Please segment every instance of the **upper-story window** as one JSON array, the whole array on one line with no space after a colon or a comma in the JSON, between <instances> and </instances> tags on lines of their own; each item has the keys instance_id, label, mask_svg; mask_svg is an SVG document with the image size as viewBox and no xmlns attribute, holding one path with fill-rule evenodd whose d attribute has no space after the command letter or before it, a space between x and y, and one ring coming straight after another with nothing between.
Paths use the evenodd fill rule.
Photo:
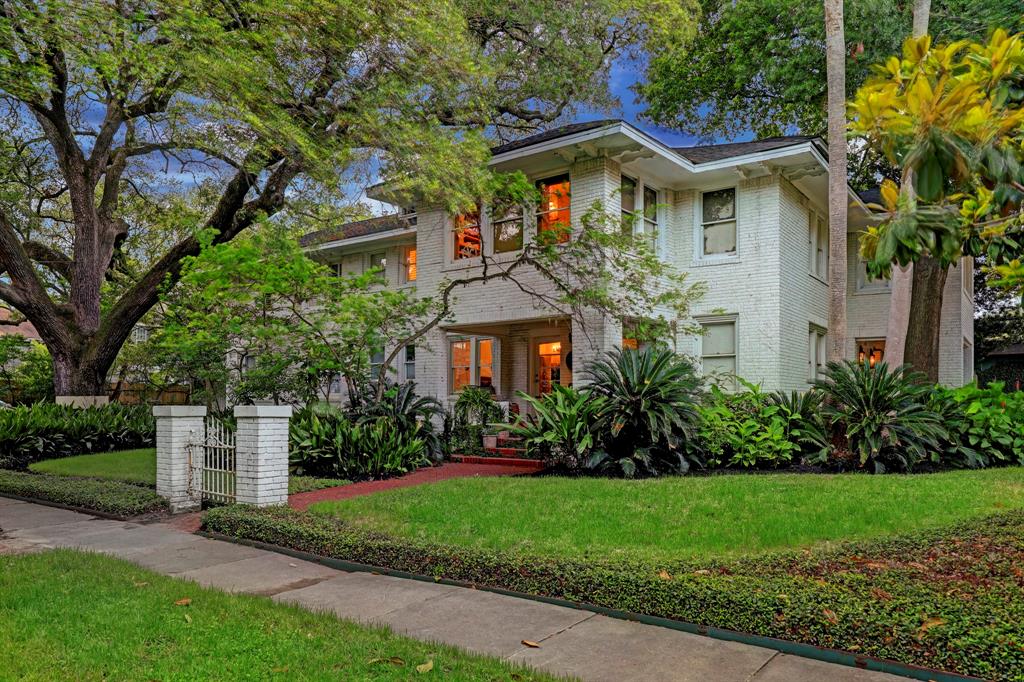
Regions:
<instances>
[{"instance_id":1,"label":"upper-story window","mask_svg":"<svg viewBox=\"0 0 1024 682\"><path fill-rule=\"evenodd\" d=\"M823 216L813 211L809 211L808 217L809 271L811 275L823 280L827 280L828 273L829 238L827 221Z\"/></svg>"},{"instance_id":2,"label":"upper-story window","mask_svg":"<svg viewBox=\"0 0 1024 682\"><path fill-rule=\"evenodd\" d=\"M569 239L571 227L570 212L570 179L568 173L539 181L535 184L540 193L540 201L537 212L537 222L538 232L552 231L556 232L558 241L565 242Z\"/></svg>"},{"instance_id":3,"label":"upper-story window","mask_svg":"<svg viewBox=\"0 0 1024 682\"><path fill-rule=\"evenodd\" d=\"M506 209L502 215L491 214L491 224L493 232L494 253L501 253L519 250L523 248L524 220L523 206L514 205Z\"/></svg>"},{"instance_id":4,"label":"upper-story window","mask_svg":"<svg viewBox=\"0 0 1024 682\"><path fill-rule=\"evenodd\" d=\"M620 205L622 217L622 232L627 235L642 235L652 250L656 248L656 237L658 229L658 190L646 185L641 185L635 180L627 176L622 176L620 195Z\"/></svg>"},{"instance_id":5,"label":"upper-story window","mask_svg":"<svg viewBox=\"0 0 1024 682\"><path fill-rule=\"evenodd\" d=\"M726 256L736 255L737 250L736 193L735 187L701 193L702 253L704 257Z\"/></svg>"},{"instance_id":6,"label":"upper-story window","mask_svg":"<svg viewBox=\"0 0 1024 682\"><path fill-rule=\"evenodd\" d=\"M403 252L402 271L405 282L414 282L417 278L417 250L415 246L409 246L404 248Z\"/></svg>"},{"instance_id":7,"label":"upper-story window","mask_svg":"<svg viewBox=\"0 0 1024 682\"><path fill-rule=\"evenodd\" d=\"M890 290L890 280L885 278L873 278L868 271L867 263L864 259L859 259L857 268L856 288L857 292L870 293L879 292L886 292Z\"/></svg>"},{"instance_id":8,"label":"upper-story window","mask_svg":"<svg viewBox=\"0 0 1024 682\"><path fill-rule=\"evenodd\" d=\"M453 256L455 260L480 257L482 250L480 212L478 207L474 212L461 215L455 217L453 233L454 243L454 251Z\"/></svg>"}]
</instances>

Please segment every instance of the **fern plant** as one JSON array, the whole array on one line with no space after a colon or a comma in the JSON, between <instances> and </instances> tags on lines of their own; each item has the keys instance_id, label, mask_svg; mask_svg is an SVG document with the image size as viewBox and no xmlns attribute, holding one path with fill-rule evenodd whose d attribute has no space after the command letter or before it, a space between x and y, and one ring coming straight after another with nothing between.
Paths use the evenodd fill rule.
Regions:
<instances>
[{"instance_id":1,"label":"fern plant","mask_svg":"<svg viewBox=\"0 0 1024 682\"><path fill-rule=\"evenodd\" d=\"M844 444L847 452L858 460L860 467L869 467L877 474L895 468L909 473L922 460L928 458L948 436L940 415L928 407L929 389L920 373L911 372L908 365L892 369L884 362L872 366L848 360L841 363L831 362L827 364L826 377L815 384L826 395L821 411L831 422L838 441Z\"/></svg>"}]
</instances>

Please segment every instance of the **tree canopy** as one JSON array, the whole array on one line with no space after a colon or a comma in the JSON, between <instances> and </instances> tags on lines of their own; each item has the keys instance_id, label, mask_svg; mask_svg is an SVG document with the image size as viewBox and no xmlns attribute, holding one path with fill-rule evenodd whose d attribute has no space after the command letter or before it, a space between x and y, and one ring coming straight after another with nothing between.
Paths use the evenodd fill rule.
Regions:
<instances>
[{"instance_id":1,"label":"tree canopy","mask_svg":"<svg viewBox=\"0 0 1024 682\"><path fill-rule=\"evenodd\" d=\"M303 209L313 214L339 206L343 187L367 171L390 177L397 188L459 206L480 199L492 185L486 165L489 133L504 139L552 122L581 105L599 107L608 102L607 71L614 57L645 40L660 45L687 34L692 11L687 2L580 0L509 3L499 0L128 0L118 2L4 0L0 4L0 299L34 324L53 357L58 394L102 394L105 375L135 323L156 303L162 286L179 278L183 258L200 253L199 233L212 232L214 244L226 242L264 218L311 198Z\"/></svg>"}]
</instances>

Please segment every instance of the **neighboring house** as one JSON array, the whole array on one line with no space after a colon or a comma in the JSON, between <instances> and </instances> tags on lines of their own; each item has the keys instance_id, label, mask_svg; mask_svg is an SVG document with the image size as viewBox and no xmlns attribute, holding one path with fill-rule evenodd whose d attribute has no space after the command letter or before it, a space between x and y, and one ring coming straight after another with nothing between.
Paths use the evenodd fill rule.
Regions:
<instances>
[{"instance_id":1,"label":"neighboring house","mask_svg":"<svg viewBox=\"0 0 1024 682\"><path fill-rule=\"evenodd\" d=\"M402 214L366 220L304 237L309 253L347 275L382 263L390 287L416 286L423 295L434 295L440 282L480 270L479 253L509 259L550 220L568 219L574 226L595 201L647 216L636 228L651 235L658 255L709 288L692 309L693 319L705 328L703 335L669 339L678 351L694 357L707 373L722 377L734 374L770 389L806 389L824 366L828 317L827 161L821 140L800 136L772 138L753 142L672 148L620 120L572 124L494 148L491 163L497 170L525 172L543 194L542 205L508 216L454 217L437 208L419 206ZM515 400L516 390L541 395L555 383L570 384L591 359L624 342L621 322L599 318L589 322L585 334L577 321L556 315L509 281L470 285L458 291L453 322L431 332L426 342L398 354L397 379L415 379L421 392L450 400L466 385L490 386L500 400ZM851 191L849 233L848 357L883 358L889 292L887 281L870 280L857 254L857 233L873 220L863 200ZM949 275L943 307L940 381L958 385L972 378L973 308L970 274L957 267ZM374 197L389 200L384 187Z\"/></svg>"},{"instance_id":2,"label":"neighboring house","mask_svg":"<svg viewBox=\"0 0 1024 682\"><path fill-rule=\"evenodd\" d=\"M13 325L0 324L0 335L19 335L31 340L39 341L40 337L37 331L29 321L24 321L19 324ZM12 311L6 308L0 307L0 322L15 319Z\"/></svg>"}]
</instances>

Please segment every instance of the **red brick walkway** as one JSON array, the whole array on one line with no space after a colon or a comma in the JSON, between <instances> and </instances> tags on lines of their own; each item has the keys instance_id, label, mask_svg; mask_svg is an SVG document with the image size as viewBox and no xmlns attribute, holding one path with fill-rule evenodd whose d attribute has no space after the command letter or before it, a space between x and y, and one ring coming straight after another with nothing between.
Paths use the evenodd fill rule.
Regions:
<instances>
[{"instance_id":1,"label":"red brick walkway","mask_svg":"<svg viewBox=\"0 0 1024 682\"><path fill-rule=\"evenodd\" d=\"M290 496L289 505L295 509L304 510L313 503L322 501L346 499L392 489L421 485L456 478L479 476L506 476L530 473L531 469L520 466L508 466L488 464L445 463L440 466L422 468L398 478L375 481L367 481Z\"/></svg>"},{"instance_id":2,"label":"red brick walkway","mask_svg":"<svg viewBox=\"0 0 1024 682\"><path fill-rule=\"evenodd\" d=\"M322 501L346 499L392 489L416 486L456 478L479 476L510 476L531 473L535 470L519 465L509 465L454 463L449 462L437 467L426 467L397 478L375 481L367 481L289 496L289 505L296 510L304 510L314 503ZM187 532L195 532L200 528L201 513L197 512L176 516L162 523Z\"/></svg>"}]
</instances>

